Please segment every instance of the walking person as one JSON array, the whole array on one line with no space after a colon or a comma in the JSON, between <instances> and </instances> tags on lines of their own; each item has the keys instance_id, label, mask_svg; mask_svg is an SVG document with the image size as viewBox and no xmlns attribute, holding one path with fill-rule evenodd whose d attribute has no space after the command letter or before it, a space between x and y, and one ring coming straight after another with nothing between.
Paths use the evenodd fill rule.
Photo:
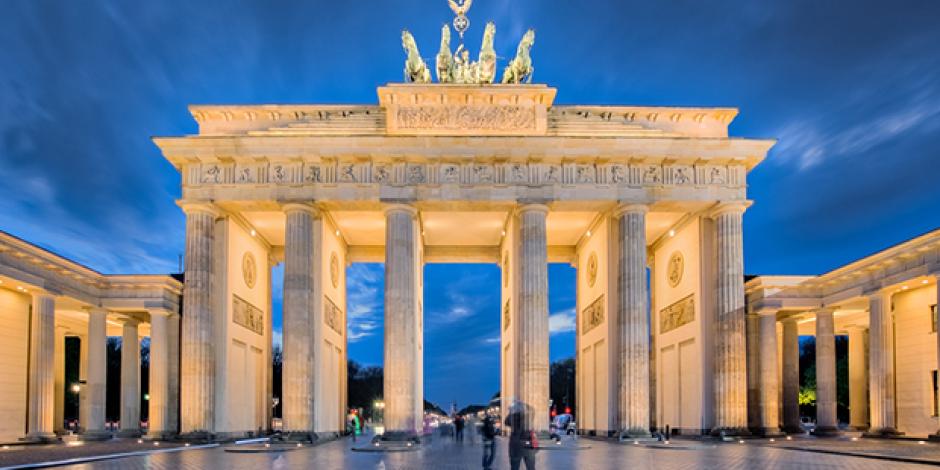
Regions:
<instances>
[{"instance_id":1,"label":"walking person","mask_svg":"<svg viewBox=\"0 0 940 470\"><path fill-rule=\"evenodd\" d=\"M463 441L463 433L465 421L462 415L456 415L454 419L455 431L455 441L462 443Z\"/></svg>"},{"instance_id":2,"label":"walking person","mask_svg":"<svg viewBox=\"0 0 940 470\"><path fill-rule=\"evenodd\" d=\"M483 446L483 456L482 465L484 470L490 470L495 456L495 441L496 433L495 424L493 418L490 414L486 414L482 423L481 431Z\"/></svg>"},{"instance_id":3,"label":"walking person","mask_svg":"<svg viewBox=\"0 0 940 470\"><path fill-rule=\"evenodd\" d=\"M526 470L535 470L535 452L538 446L535 434L530 430L526 424L526 416L531 413L528 406L516 400L510 408L510 413L507 417L504 424L510 427L509 453L510 465L511 470L519 470L521 462L525 461L525 466Z\"/></svg>"}]
</instances>

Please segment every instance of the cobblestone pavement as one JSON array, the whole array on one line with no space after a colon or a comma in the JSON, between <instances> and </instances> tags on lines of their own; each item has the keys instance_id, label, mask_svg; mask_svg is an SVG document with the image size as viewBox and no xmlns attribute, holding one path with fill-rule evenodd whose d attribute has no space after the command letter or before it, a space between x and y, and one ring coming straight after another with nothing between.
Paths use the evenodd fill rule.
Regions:
<instances>
[{"instance_id":1,"label":"cobblestone pavement","mask_svg":"<svg viewBox=\"0 0 940 470\"><path fill-rule=\"evenodd\" d=\"M743 444L673 440L670 446L653 446L622 444L607 441L581 440L591 448L584 450L548 450L537 452L536 465L538 469L593 470L636 468L673 469L860 469L884 469L887 465L892 469L923 468L927 466L910 463L890 462L869 458L803 451L797 449L844 447L857 450L868 443L884 452L894 451L911 456L914 448L918 457L940 459L940 445L885 441L864 441L795 439L791 442L751 440ZM226 452L224 447L130 457L62 467L72 469L236 469L287 468L405 470L420 469L457 470L481 468L482 447L479 443L456 444L449 440L437 439L416 452L393 453L354 452L350 450L353 444L348 438L311 447L276 453L257 453L251 454ZM506 439L499 439L495 469L508 469Z\"/></svg>"},{"instance_id":2,"label":"cobblestone pavement","mask_svg":"<svg viewBox=\"0 0 940 470\"><path fill-rule=\"evenodd\" d=\"M143 440L139 443L137 439L114 439L107 441L82 442L78 445L69 446L64 444L5 444L0 447L0 468L15 465L46 461L55 461L100 455L143 451L147 451L157 448L164 449L182 446L182 443L161 442L155 446L153 442Z\"/></svg>"}]
</instances>

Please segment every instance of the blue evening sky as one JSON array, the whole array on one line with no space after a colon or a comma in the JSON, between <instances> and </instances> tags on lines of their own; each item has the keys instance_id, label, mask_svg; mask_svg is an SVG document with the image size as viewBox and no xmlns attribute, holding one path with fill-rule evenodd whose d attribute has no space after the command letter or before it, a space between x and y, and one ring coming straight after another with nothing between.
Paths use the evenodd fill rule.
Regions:
<instances>
[{"instance_id":1,"label":"blue evening sky","mask_svg":"<svg viewBox=\"0 0 940 470\"><path fill-rule=\"evenodd\" d=\"M485 20L497 22L496 52L510 57L526 27L536 27L535 81L558 87L557 103L734 106L741 110L731 129L734 135L780 139L766 160L749 175L749 197L756 202L745 216L745 261L748 274L817 274L940 226L940 26L940 1L673 1L669 2L476 0L469 15L473 24L466 40L475 54ZM150 136L192 134L197 127L185 108L190 103L375 103L375 86L401 80L400 28L410 28L428 59L436 53L440 25L453 17L444 0L402 1L139 1L1 0L0 25L0 228L106 273L177 271L177 258L184 248L184 217L173 201L179 196L179 176L149 140ZM498 269L491 265L431 265L426 268L426 397L440 404L484 402L498 388ZM350 356L357 361L380 365L382 354L382 266L362 264L349 267ZM550 267L553 359L573 355L574 272L569 266ZM274 317L279 322L279 292Z\"/></svg>"}]
</instances>

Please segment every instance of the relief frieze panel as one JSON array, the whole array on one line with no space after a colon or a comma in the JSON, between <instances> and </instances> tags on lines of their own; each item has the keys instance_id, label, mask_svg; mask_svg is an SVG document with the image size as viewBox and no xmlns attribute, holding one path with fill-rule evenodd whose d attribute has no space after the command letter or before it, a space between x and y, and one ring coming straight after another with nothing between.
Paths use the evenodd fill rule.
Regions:
<instances>
[{"instance_id":1,"label":"relief frieze panel","mask_svg":"<svg viewBox=\"0 0 940 470\"><path fill-rule=\"evenodd\" d=\"M342 330L344 322L343 311L328 297L324 296L323 320L326 325L338 334L342 336Z\"/></svg>"},{"instance_id":2,"label":"relief frieze panel","mask_svg":"<svg viewBox=\"0 0 940 470\"><path fill-rule=\"evenodd\" d=\"M587 333L604 322L605 318L605 295L602 294L587 307L582 311L581 318L582 327L581 331L582 336Z\"/></svg>"},{"instance_id":3,"label":"relief frieze panel","mask_svg":"<svg viewBox=\"0 0 940 470\"><path fill-rule=\"evenodd\" d=\"M328 159L314 162L275 161L267 163L206 163L187 166L185 172L187 185L268 184L276 185L311 184L351 184L416 185L433 184L548 186L556 185L609 187L712 186L736 188L743 187L746 171L743 166L695 165L677 165L606 163L601 164L510 162L506 163L472 162L463 163L447 162L442 163L343 161Z\"/></svg>"},{"instance_id":4,"label":"relief frieze panel","mask_svg":"<svg viewBox=\"0 0 940 470\"><path fill-rule=\"evenodd\" d=\"M537 116L534 108L509 105L494 106L490 105L465 105L461 106L407 106L399 107L394 116L395 124L398 129L409 130L426 130L435 131L458 130L528 131L535 130L537 125Z\"/></svg>"},{"instance_id":5,"label":"relief frieze panel","mask_svg":"<svg viewBox=\"0 0 940 470\"><path fill-rule=\"evenodd\" d=\"M694 294L689 295L678 301L664 308L660 312L659 326L661 334L668 332L694 321L695 317Z\"/></svg>"},{"instance_id":6,"label":"relief frieze panel","mask_svg":"<svg viewBox=\"0 0 940 470\"><path fill-rule=\"evenodd\" d=\"M259 335L264 335L264 314L261 310L242 298L233 294L233 314L232 319L234 323L243 327Z\"/></svg>"}]
</instances>

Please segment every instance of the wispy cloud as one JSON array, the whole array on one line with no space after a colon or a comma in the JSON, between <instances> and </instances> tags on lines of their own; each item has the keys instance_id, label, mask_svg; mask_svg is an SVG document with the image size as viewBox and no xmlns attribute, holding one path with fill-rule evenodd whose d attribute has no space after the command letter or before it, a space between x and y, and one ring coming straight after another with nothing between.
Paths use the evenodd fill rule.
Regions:
<instances>
[{"instance_id":1,"label":"wispy cloud","mask_svg":"<svg viewBox=\"0 0 940 470\"><path fill-rule=\"evenodd\" d=\"M347 335L349 342L355 342L381 332L384 308L383 302L384 268L382 264L370 264L358 263L350 266L347 270L347 304L348 312Z\"/></svg>"},{"instance_id":2,"label":"wispy cloud","mask_svg":"<svg viewBox=\"0 0 940 470\"><path fill-rule=\"evenodd\" d=\"M571 308L559 312L553 313L549 316L549 331L551 335L562 333L572 332L576 330L576 316L575 309Z\"/></svg>"}]
</instances>

